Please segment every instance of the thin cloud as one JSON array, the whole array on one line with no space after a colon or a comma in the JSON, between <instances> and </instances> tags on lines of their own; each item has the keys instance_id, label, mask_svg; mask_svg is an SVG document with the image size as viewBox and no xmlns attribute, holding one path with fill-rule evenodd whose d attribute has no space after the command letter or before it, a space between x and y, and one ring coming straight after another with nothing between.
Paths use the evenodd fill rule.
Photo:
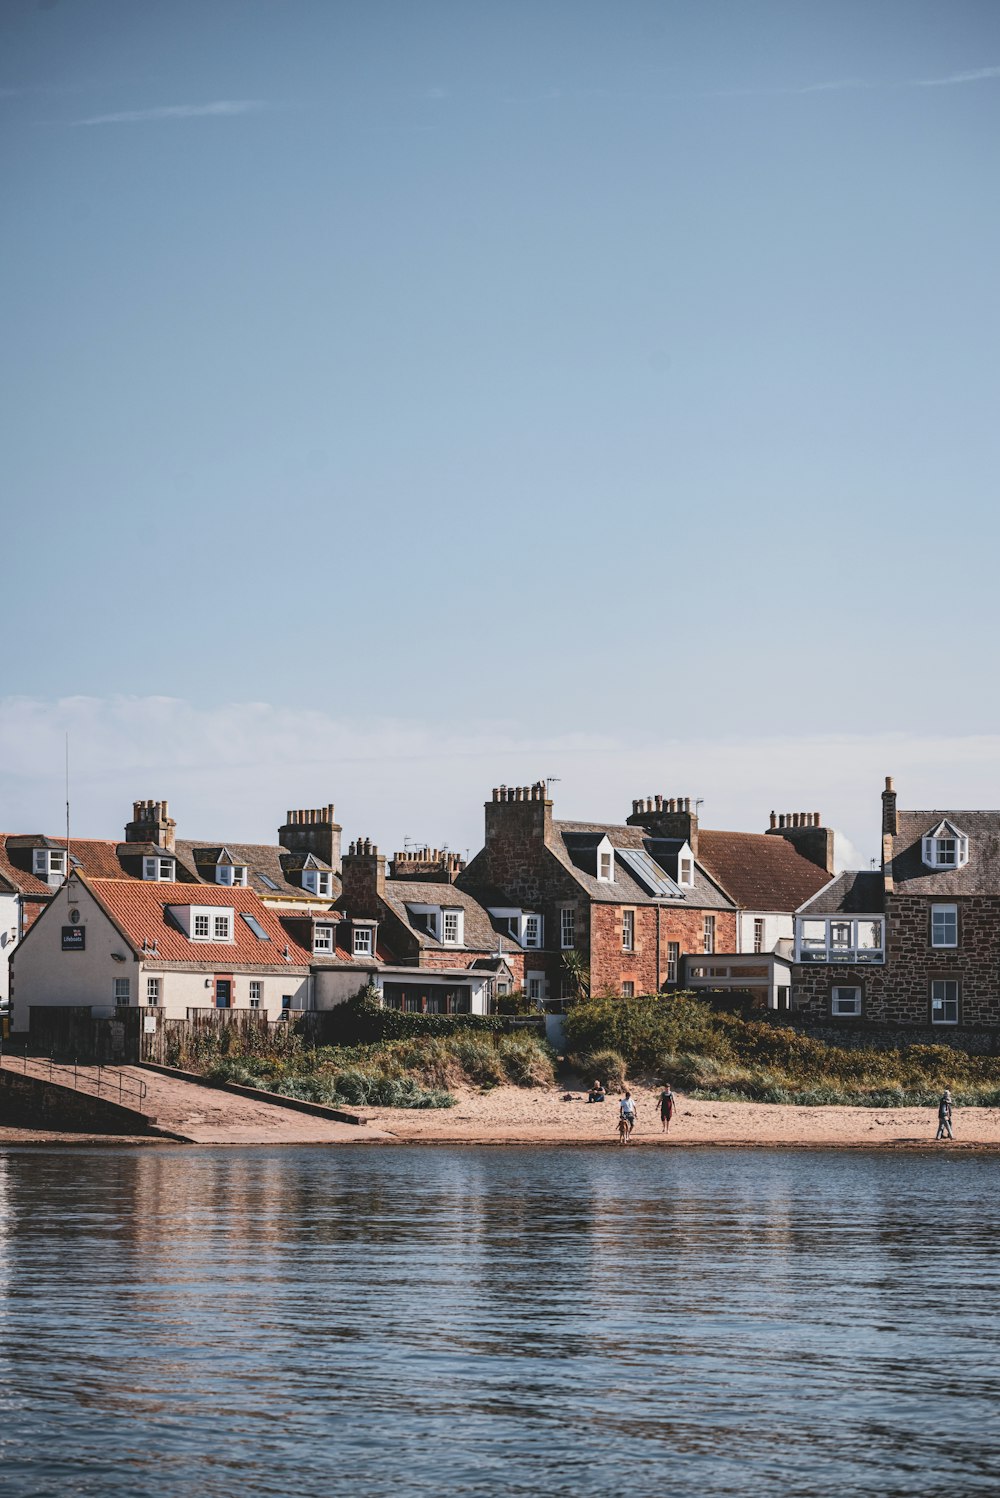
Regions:
<instances>
[{"instance_id":1,"label":"thin cloud","mask_svg":"<svg viewBox=\"0 0 1000 1498\"><path fill-rule=\"evenodd\" d=\"M991 66L947 75L937 78L907 79L895 81L874 81L857 78L823 81L812 84L756 89L715 90L700 97L743 97L754 98L800 96L823 93L866 91L881 89L895 90L954 86L991 80L1000 78L1000 66Z\"/></svg>"},{"instance_id":2,"label":"thin cloud","mask_svg":"<svg viewBox=\"0 0 1000 1498\"><path fill-rule=\"evenodd\" d=\"M169 120L184 120L207 117L233 117L261 111L267 107L265 101L253 100L219 100L206 103L161 106L138 110L124 111L90 117L72 122L77 126L93 126L123 123L139 123Z\"/></svg>"},{"instance_id":3,"label":"thin cloud","mask_svg":"<svg viewBox=\"0 0 1000 1498\"><path fill-rule=\"evenodd\" d=\"M945 87L986 80L1000 78L1000 66L992 66L958 73L937 78L912 80L908 86L915 87Z\"/></svg>"}]
</instances>

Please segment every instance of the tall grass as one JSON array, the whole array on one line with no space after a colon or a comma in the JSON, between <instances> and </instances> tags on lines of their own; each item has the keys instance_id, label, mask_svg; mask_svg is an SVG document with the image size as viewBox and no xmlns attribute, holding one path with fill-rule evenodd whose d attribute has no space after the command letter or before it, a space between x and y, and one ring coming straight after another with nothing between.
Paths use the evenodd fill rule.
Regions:
<instances>
[{"instance_id":1,"label":"tall grass","mask_svg":"<svg viewBox=\"0 0 1000 1498\"><path fill-rule=\"evenodd\" d=\"M1000 1106L1000 1059L970 1055L947 1046L912 1045L900 1049L836 1047L789 1028L712 1011L708 1004L689 995L623 999L599 999L577 1006L566 1018L567 1046L581 1073L598 1075L592 1064L601 1051L613 1050L623 1057L629 1075L667 1080L694 1096L723 1100L745 1099L816 1106L838 1104L879 1107L931 1106L947 1086L960 1106Z\"/></svg>"},{"instance_id":2,"label":"tall grass","mask_svg":"<svg viewBox=\"0 0 1000 1498\"><path fill-rule=\"evenodd\" d=\"M488 1088L503 1084L546 1087L554 1081L553 1056L548 1047L534 1036L520 1033L494 1035L460 1029L451 1035L425 1035L367 1045L288 1049L268 1054L258 1047L242 1055L231 1050L224 1056L208 1054L200 1069L215 1080L233 1082L308 1101L337 1105L419 1108L451 1107L457 1102L452 1089L464 1086Z\"/></svg>"}]
</instances>

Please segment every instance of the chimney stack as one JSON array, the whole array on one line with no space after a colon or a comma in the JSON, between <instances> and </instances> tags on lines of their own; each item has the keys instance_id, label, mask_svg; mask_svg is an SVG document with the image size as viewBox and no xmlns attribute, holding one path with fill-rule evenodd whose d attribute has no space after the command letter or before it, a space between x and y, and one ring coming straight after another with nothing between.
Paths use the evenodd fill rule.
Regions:
<instances>
[{"instance_id":1,"label":"chimney stack","mask_svg":"<svg viewBox=\"0 0 1000 1498\"><path fill-rule=\"evenodd\" d=\"M834 872L834 830L823 827L820 812L794 812L779 814L772 811L767 835L777 835L790 842L800 854L832 876Z\"/></svg>"},{"instance_id":2,"label":"chimney stack","mask_svg":"<svg viewBox=\"0 0 1000 1498\"><path fill-rule=\"evenodd\" d=\"M169 816L167 801L146 800L133 802L133 819L125 826L125 839L128 843L151 844L171 853L175 852L176 821Z\"/></svg>"},{"instance_id":3,"label":"chimney stack","mask_svg":"<svg viewBox=\"0 0 1000 1498\"><path fill-rule=\"evenodd\" d=\"M882 834L894 836L898 833L897 798L892 777L888 775L885 780L885 788L882 794Z\"/></svg>"},{"instance_id":4,"label":"chimney stack","mask_svg":"<svg viewBox=\"0 0 1000 1498\"><path fill-rule=\"evenodd\" d=\"M642 827L652 836L686 841L690 846L696 859L698 851L698 816L691 809L691 797L666 798L662 794L633 800L633 813L627 820L627 825Z\"/></svg>"},{"instance_id":5,"label":"chimney stack","mask_svg":"<svg viewBox=\"0 0 1000 1498\"><path fill-rule=\"evenodd\" d=\"M385 856L379 853L377 846L369 839L358 839L350 844L347 853L343 854L341 861L342 894L341 901L348 916L376 920L382 917L381 903L385 895Z\"/></svg>"},{"instance_id":6,"label":"chimney stack","mask_svg":"<svg viewBox=\"0 0 1000 1498\"><path fill-rule=\"evenodd\" d=\"M330 867L336 873L340 872L342 827L335 822L333 802L322 808L288 810L286 823L278 830L278 843L288 851L300 855L312 854Z\"/></svg>"}]
</instances>

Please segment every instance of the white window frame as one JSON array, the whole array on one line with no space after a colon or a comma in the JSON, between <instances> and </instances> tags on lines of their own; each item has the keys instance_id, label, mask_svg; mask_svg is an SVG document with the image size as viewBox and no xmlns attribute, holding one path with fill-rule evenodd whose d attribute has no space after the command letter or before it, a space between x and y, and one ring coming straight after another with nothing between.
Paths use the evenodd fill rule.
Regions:
<instances>
[{"instance_id":1,"label":"white window frame","mask_svg":"<svg viewBox=\"0 0 1000 1498\"><path fill-rule=\"evenodd\" d=\"M831 990L831 1016L836 1017L860 1017L862 1013L862 991L859 985L836 985ZM838 1007L849 1003L852 1007ZM848 995L854 996L850 1001Z\"/></svg>"},{"instance_id":2,"label":"white window frame","mask_svg":"<svg viewBox=\"0 0 1000 1498\"><path fill-rule=\"evenodd\" d=\"M540 914L532 912L522 914L522 944L525 948L536 949L542 947L542 918Z\"/></svg>"},{"instance_id":3,"label":"white window frame","mask_svg":"<svg viewBox=\"0 0 1000 1498\"><path fill-rule=\"evenodd\" d=\"M884 916L878 913L856 916L833 915L811 916L807 913L796 919L795 950L795 961L803 963L885 964L886 925ZM847 945L833 942L833 927L850 926L850 939ZM807 928L816 928L816 934L808 935ZM877 926L878 944L874 944Z\"/></svg>"},{"instance_id":4,"label":"white window frame","mask_svg":"<svg viewBox=\"0 0 1000 1498\"><path fill-rule=\"evenodd\" d=\"M562 950L571 950L575 947L576 935L576 906L565 906L560 909L560 946Z\"/></svg>"},{"instance_id":5,"label":"white window frame","mask_svg":"<svg viewBox=\"0 0 1000 1498\"><path fill-rule=\"evenodd\" d=\"M115 1008L125 1008L131 1005L131 981L129 977L121 978L116 977L113 981L113 991Z\"/></svg>"},{"instance_id":6,"label":"white window frame","mask_svg":"<svg viewBox=\"0 0 1000 1498\"><path fill-rule=\"evenodd\" d=\"M668 941L665 972L665 982L676 984L679 980L679 975L681 958L680 943Z\"/></svg>"},{"instance_id":7,"label":"white window frame","mask_svg":"<svg viewBox=\"0 0 1000 1498\"><path fill-rule=\"evenodd\" d=\"M336 946L336 930L332 924L316 925L313 930L313 953L334 953Z\"/></svg>"},{"instance_id":8,"label":"white window frame","mask_svg":"<svg viewBox=\"0 0 1000 1498\"><path fill-rule=\"evenodd\" d=\"M693 888L695 883L694 874L695 862L692 850L686 843L679 851L677 869L678 873L677 880L678 885L683 888Z\"/></svg>"},{"instance_id":9,"label":"white window frame","mask_svg":"<svg viewBox=\"0 0 1000 1498\"><path fill-rule=\"evenodd\" d=\"M149 882L175 882L175 859L167 857L154 856L143 856L143 880Z\"/></svg>"},{"instance_id":10,"label":"white window frame","mask_svg":"<svg viewBox=\"0 0 1000 1498\"><path fill-rule=\"evenodd\" d=\"M330 871L311 869L304 869L302 873L302 887L309 892L324 898L329 898L332 894L332 875Z\"/></svg>"},{"instance_id":11,"label":"white window frame","mask_svg":"<svg viewBox=\"0 0 1000 1498\"><path fill-rule=\"evenodd\" d=\"M352 950L354 957L373 957L375 948L374 929L371 925L355 925L353 929Z\"/></svg>"},{"instance_id":12,"label":"white window frame","mask_svg":"<svg viewBox=\"0 0 1000 1498\"><path fill-rule=\"evenodd\" d=\"M59 849L55 850L44 848L35 848L33 852L33 872L36 877L44 879L51 884L55 881L62 881L66 878L67 864L66 851Z\"/></svg>"},{"instance_id":13,"label":"white window frame","mask_svg":"<svg viewBox=\"0 0 1000 1498\"><path fill-rule=\"evenodd\" d=\"M446 907L442 909L441 924L441 940L443 945L458 946L463 944L464 930L464 911L460 908L450 908Z\"/></svg>"},{"instance_id":14,"label":"white window frame","mask_svg":"<svg viewBox=\"0 0 1000 1498\"><path fill-rule=\"evenodd\" d=\"M753 922L753 953L758 956L765 951L766 933L766 925L764 917L754 917Z\"/></svg>"},{"instance_id":15,"label":"white window frame","mask_svg":"<svg viewBox=\"0 0 1000 1498\"><path fill-rule=\"evenodd\" d=\"M263 980L249 980L248 1000L249 1008L254 1009L258 1009L262 1007L263 999Z\"/></svg>"},{"instance_id":16,"label":"white window frame","mask_svg":"<svg viewBox=\"0 0 1000 1498\"><path fill-rule=\"evenodd\" d=\"M705 955L714 955L716 948L716 917L710 913L703 916L703 951Z\"/></svg>"},{"instance_id":17,"label":"white window frame","mask_svg":"<svg viewBox=\"0 0 1000 1498\"><path fill-rule=\"evenodd\" d=\"M627 952L635 952L635 911L631 909L622 909L622 951Z\"/></svg>"},{"instance_id":18,"label":"white window frame","mask_svg":"<svg viewBox=\"0 0 1000 1498\"><path fill-rule=\"evenodd\" d=\"M191 937L191 941L211 941L211 918L208 912L198 912L193 914ZM203 931L199 930L199 925L203 923L205 928Z\"/></svg>"},{"instance_id":19,"label":"white window frame","mask_svg":"<svg viewBox=\"0 0 1000 1498\"><path fill-rule=\"evenodd\" d=\"M233 922L232 915L228 910L223 912L213 911L212 928L212 943L228 943L233 941Z\"/></svg>"},{"instance_id":20,"label":"white window frame","mask_svg":"<svg viewBox=\"0 0 1000 1498\"><path fill-rule=\"evenodd\" d=\"M161 1004L162 990L162 985L160 977L147 976L146 983L146 1003L147 1007L157 1007Z\"/></svg>"},{"instance_id":21,"label":"white window frame","mask_svg":"<svg viewBox=\"0 0 1000 1498\"><path fill-rule=\"evenodd\" d=\"M931 1023L937 1025L958 1025L960 1016L960 982L955 979L933 979L930 986L930 1013Z\"/></svg>"},{"instance_id":22,"label":"white window frame","mask_svg":"<svg viewBox=\"0 0 1000 1498\"><path fill-rule=\"evenodd\" d=\"M628 980L622 982L622 996L625 998L630 998L635 996L635 984L633 980Z\"/></svg>"},{"instance_id":23,"label":"white window frame","mask_svg":"<svg viewBox=\"0 0 1000 1498\"><path fill-rule=\"evenodd\" d=\"M931 947L937 949L956 949L959 944L958 904L931 904ZM953 939L938 939L941 926L946 930L949 923Z\"/></svg>"},{"instance_id":24,"label":"white window frame","mask_svg":"<svg viewBox=\"0 0 1000 1498\"><path fill-rule=\"evenodd\" d=\"M546 979L543 971L528 971L525 975L525 985L527 997L532 1000L544 1000L546 993Z\"/></svg>"},{"instance_id":25,"label":"white window frame","mask_svg":"<svg viewBox=\"0 0 1000 1498\"><path fill-rule=\"evenodd\" d=\"M605 836L598 845L596 852L596 875L598 882L608 884L615 882L614 856L614 849L609 839Z\"/></svg>"},{"instance_id":26,"label":"white window frame","mask_svg":"<svg viewBox=\"0 0 1000 1498\"><path fill-rule=\"evenodd\" d=\"M922 840L922 858L926 867L946 871L961 868L968 862L969 850L969 838L949 822L945 821L939 824L932 832L925 834Z\"/></svg>"}]
</instances>

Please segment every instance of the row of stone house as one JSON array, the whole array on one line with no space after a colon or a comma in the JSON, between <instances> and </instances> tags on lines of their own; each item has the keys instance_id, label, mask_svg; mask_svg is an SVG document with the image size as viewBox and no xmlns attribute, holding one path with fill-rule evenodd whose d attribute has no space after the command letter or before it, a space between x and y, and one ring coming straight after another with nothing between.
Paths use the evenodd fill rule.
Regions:
<instances>
[{"instance_id":1,"label":"row of stone house","mask_svg":"<svg viewBox=\"0 0 1000 1498\"><path fill-rule=\"evenodd\" d=\"M631 814L618 825L557 821L543 783L528 787L499 787L486 803L484 848L468 865L447 850L403 850L387 860L369 840L357 839L343 852L333 805L289 812L274 845L179 839L166 801L136 801L122 841L0 834L0 896L10 905L6 936L13 1029L25 1029L31 1004L87 1004L98 1012L139 1005L172 1015L202 1008L260 1008L272 1019L289 1010L327 1008L371 982L389 1006L436 1013L484 1012L514 989L552 1010L576 996L583 978L593 990L627 995L693 986L747 988L771 1006L787 1006L795 909L830 881L834 838L816 814L773 815L766 834L701 830L689 799L658 796L632 802Z\"/></svg>"},{"instance_id":2,"label":"row of stone house","mask_svg":"<svg viewBox=\"0 0 1000 1498\"><path fill-rule=\"evenodd\" d=\"M344 852L333 805L289 812L274 844L180 840L165 801L136 802L122 841L0 834L0 984L9 983L13 1030L26 1029L31 1005L86 1004L99 1014L128 1006L179 1016L207 1008L261 1009L273 1020L291 1010L328 1008L371 983L389 1006L431 1013L486 1012L514 989L551 1011L574 999L585 981L592 991L626 995L687 989L750 995L764 1007L795 1010L816 1021L856 1019L910 1025L1000 1024L1000 812L898 811L891 780L882 797L882 858L879 870L835 872L834 835L817 813L772 814L763 834L705 829L687 798L645 797L618 824L555 820L546 785L495 788L485 807L484 845L468 864L444 849L403 850L388 860L369 840L355 839Z\"/></svg>"}]
</instances>

